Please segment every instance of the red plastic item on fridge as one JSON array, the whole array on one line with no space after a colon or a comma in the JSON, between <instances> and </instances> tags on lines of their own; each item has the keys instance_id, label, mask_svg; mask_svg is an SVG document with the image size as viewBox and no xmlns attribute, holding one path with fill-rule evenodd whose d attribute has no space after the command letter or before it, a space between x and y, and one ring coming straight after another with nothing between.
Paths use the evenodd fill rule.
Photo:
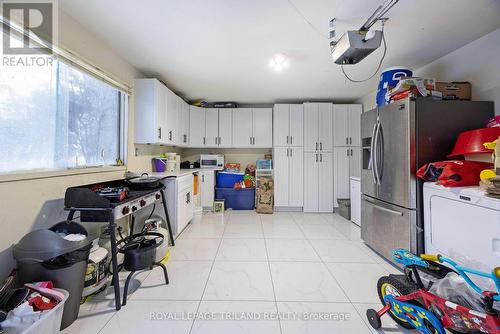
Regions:
<instances>
[{"instance_id":1,"label":"red plastic item on fridge","mask_svg":"<svg viewBox=\"0 0 500 334\"><path fill-rule=\"evenodd\" d=\"M467 131L463 132L459 135L457 139L452 153L447 156L449 158L455 158L464 155L483 153L491 153L493 150L486 149L483 145L483 143L488 142L492 142L500 137L500 127L492 127L490 128L485 128Z\"/></svg>"}]
</instances>

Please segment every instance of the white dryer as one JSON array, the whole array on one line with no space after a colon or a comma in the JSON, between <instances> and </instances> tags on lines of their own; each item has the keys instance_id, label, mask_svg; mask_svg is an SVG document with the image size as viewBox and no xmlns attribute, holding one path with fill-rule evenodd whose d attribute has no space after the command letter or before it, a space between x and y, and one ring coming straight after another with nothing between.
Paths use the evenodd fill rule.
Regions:
<instances>
[{"instance_id":1,"label":"white dryer","mask_svg":"<svg viewBox=\"0 0 500 334\"><path fill-rule=\"evenodd\" d=\"M439 254L452 258L458 263L464 266L483 271L489 272L500 265L500 200L488 197L477 187L448 188L431 183L425 183L423 193L424 199L424 224L425 246L426 253Z\"/></svg>"}]
</instances>

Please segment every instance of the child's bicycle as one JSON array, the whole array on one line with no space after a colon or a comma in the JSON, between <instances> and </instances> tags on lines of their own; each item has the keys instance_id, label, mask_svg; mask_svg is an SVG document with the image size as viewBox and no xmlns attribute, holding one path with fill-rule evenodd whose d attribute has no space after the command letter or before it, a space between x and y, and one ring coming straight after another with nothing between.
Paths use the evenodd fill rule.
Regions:
<instances>
[{"instance_id":1,"label":"child's bicycle","mask_svg":"<svg viewBox=\"0 0 500 334\"><path fill-rule=\"evenodd\" d=\"M392 275L381 277L377 284L378 293L384 307L378 311L371 309L367 310L366 314L372 327L378 330L381 326L381 317L387 313L401 326L408 329L417 329L420 333L431 334L445 334L445 328L454 333L487 333L500 334L500 312L493 307L495 302L500 300L500 267L495 268L490 274L462 267L452 260L440 255L423 255L419 257L403 249L398 249L393 252L393 260L405 266L405 275ZM482 310L472 309L437 296L429 291L432 281L443 279L450 271L460 275L465 281L481 298ZM471 280L467 273L490 279L495 283L497 292L484 291ZM421 273L433 279L427 287L423 284ZM451 268L442 264L443 263L449 264Z\"/></svg>"}]
</instances>

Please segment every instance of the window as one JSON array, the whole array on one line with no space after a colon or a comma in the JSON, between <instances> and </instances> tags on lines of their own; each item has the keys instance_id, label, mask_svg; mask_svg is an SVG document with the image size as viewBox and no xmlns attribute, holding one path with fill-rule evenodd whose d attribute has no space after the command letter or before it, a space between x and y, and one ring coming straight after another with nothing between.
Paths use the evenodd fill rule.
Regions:
<instances>
[{"instance_id":1,"label":"window","mask_svg":"<svg viewBox=\"0 0 500 334\"><path fill-rule=\"evenodd\" d=\"M52 65L38 66L0 66L0 173L20 171L48 170L112 165L116 164L117 159L122 159L123 145L122 124L126 106L126 95L116 88L77 68L61 60L53 60Z\"/></svg>"}]
</instances>

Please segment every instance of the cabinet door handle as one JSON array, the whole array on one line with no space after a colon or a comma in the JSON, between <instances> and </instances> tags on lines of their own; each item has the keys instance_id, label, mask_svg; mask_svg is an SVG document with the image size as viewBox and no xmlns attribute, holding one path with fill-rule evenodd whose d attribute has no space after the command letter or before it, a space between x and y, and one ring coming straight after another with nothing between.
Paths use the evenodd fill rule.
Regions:
<instances>
[{"instance_id":1,"label":"cabinet door handle","mask_svg":"<svg viewBox=\"0 0 500 334\"><path fill-rule=\"evenodd\" d=\"M202 175L202 182L204 182L204 175Z\"/></svg>"},{"instance_id":2,"label":"cabinet door handle","mask_svg":"<svg viewBox=\"0 0 500 334\"><path fill-rule=\"evenodd\" d=\"M316 154L316 162L318 162L318 154Z\"/></svg>"},{"instance_id":3,"label":"cabinet door handle","mask_svg":"<svg viewBox=\"0 0 500 334\"><path fill-rule=\"evenodd\" d=\"M318 149L318 142L316 142L316 152Z\"/></svg>"},{"instance_id":4,"label":"cabinet door handle","mask_svg":"<svg viewBox=\"0 0 500 334\"><path fill-rule=\"evenodd\" d=\"M215 139L215 143L217 146L218 142L218 139L216 135Z\"/></svg>"},{"instance_id":5,"label":"cabinet door handle","mask_svg":"<svg viewBox=\"0 0 500 334\"><path fill-rule=\"evenodd\" d=\"M320 142L320 151L322 151L322 142Z\"/></svg>"},{"instance_id":6,"label":"cabinet door handle","mask_svg":"<svg viewBox=\"0 0 500 334\"><path fill-rule=\"evenodd\" d=\"M351 145L352 143L352 137L349 137L349 141Z\"/></svg>"},{"instance_id":7,"label":"cabinet door handle","mask_svg":"<svg viewBox=\"0 0 500 334\"><path fill-rule=\"evenodd\" d=\"M290 148L290 157L294 156L293 155L293 149Z\"/></svg>"},{"instance_id":8,"label":"cabinet door handle","mask_svg":"<svg viewBox=\"0 0 500 334\"><path fill-rule=\"evenodd\" d=\"M322 162L322 154L320 154L320 162Z\"/></svg>"},{"instance_id":9,"label":"cabinet door handle","mask_svg":"<svg viewBox=\"0 0 500 334\"><path fill-rule=\"evenodd\" d=\"M206 139L207 138L203 137L203 145L207 144L206 143Z\"/></svg>"},{"instance_id":10,"label":"cabinet door handle","mask_svg":"<svg viewBox=\"0 0 500 334\"><path fill-rule=\"evenodd\" d=\"M346 145L348 145L349 144L348 139L348 137L346 137Z\"/></svg>"},{"instance_id":11,"label":"cabinet door handle","mask_svg":"<svg viewBox=\"0 0 500 334\"><path fill-rule=\"evenodd\" d=\"M350 156L353 156L353 149L351 149L350 152Z\"/></svg>"},{"instance_id":12,"label":"cabinet door handle","mask_svg":"<svg viewBox=\"0 0 500 334\"><path fill-rule=\"evenodd\" d=\"M289 144L289 137L287 134L286 139L286 144Z\"/></svg>"},{"instance_id":13,"label":"cabinet door handle","mask_svg":"<svg viewBox=\"0 0 500 334\"><path fill-rule=\"evenodd\" d=\"M172 130L170 131L169 132L169 140L172 141L173 134Z\"/></svg>"},{"instance_id":14,"label":"cabinet door handle","mask_svg":"<svg viewBox=\"0 0 500 334\"><path fill-rule=\"evenodd\" d=\"M162 127L158 128L158 138L161 139L162 137L162 129L161 128Z\"/></svg>"},{"instance_id":15,"label":"cabinet door handle","mask_svg":"<svg viewBox=\"0 0 500 334\"><path fill-rule=\"evenodd\" d=\"M293 136L290 136L290 143L292 146L293 142Z\"/></svg>"},{"instance_id":16,"label":"cabinet door handle","mask_svg":"<svg viewBox=\"0 0 500 334\"><path fill-rule=\"evenodd\" d=\"M252 137L250 137L249 141L250 139L250 145L252 145Z\"/></svg>"},{"instance_id":17,"label":"cabinet door handle","mask_svg":"<svg viewBox=\"0 0 500 334\"><path fill-rule=\"evenodd\" d=\"M287 147L287 157L289 157L289 149Z\"/></svg>"}]
</instances>

